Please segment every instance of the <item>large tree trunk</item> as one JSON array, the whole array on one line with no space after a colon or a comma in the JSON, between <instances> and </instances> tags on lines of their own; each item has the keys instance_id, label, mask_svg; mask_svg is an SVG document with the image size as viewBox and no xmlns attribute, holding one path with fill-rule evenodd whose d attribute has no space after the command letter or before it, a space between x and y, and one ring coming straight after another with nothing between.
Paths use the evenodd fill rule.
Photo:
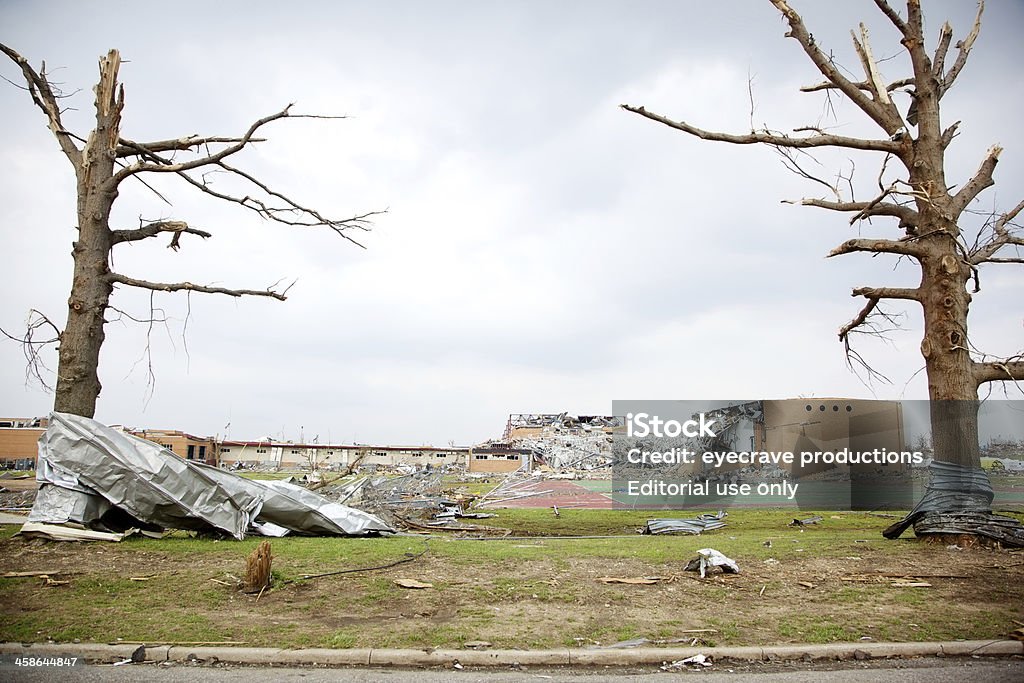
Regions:
<instances>
[{"instance_id":1,"label":"large tree trunk","mask_svg":"<svg viewBox=\"0 0 1024 683\"><path fill-rule=\"evenodd\" d=\"M971 296L965 287L971 271L957 254L955 240L951 236L934 239L928 256L921 259L922 277L921 289L924 318L924 337L921 344L921 353L925 360L930 404L933 454L935 459L967 467L980 467L979 449L977 385L967 344L968 309Z\"/></svg>"},{"instance_id":2,"label":"large tree trunk","mask_svg":"<svg viewBox=\"0 0 1024 683\"><path fill-rule=\"evenodd\" d=\"M101 77L96 87L96 126L82 152L81 162L76 165L78 200L78 237L73 246L74 272L68 304L68 318L60 340L58 372L54 410L93 418L101 386L98 376L98 360L104 337L104 322L112 287L110 279L109 256L113 243L109 222L112 204L117 195L116 184L112 183L124 90L117 91L118 52L112 50L100 62Z\"/></svg>"}]
</instances>

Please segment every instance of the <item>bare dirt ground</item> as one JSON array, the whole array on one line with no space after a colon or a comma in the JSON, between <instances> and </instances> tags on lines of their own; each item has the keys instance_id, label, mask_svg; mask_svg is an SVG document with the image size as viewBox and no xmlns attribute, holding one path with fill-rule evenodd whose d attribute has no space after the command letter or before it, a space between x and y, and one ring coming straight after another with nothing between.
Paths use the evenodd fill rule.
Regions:
<instances>
[{"instance_id":1,"label":"bare dirt ground","mask_svg":"<svg viewBox=\"0 0 1024 683\"><path fill-rule=\"evenodd\" d=\"M227 641L257 646L400 647L469 646L478 641L497 647L603 646L635 638L671 644L742 645L871 640L999 639L1024 622L1024 553L978 547L959 550L913 540L851 542L848 555L824 559L777 541L778 551L763 560L738 557L742 573L702 578L681 570L696 548L711 544L707 538L678 538L678 554L660 563L633 557L575 557L552 540L500 541L522 551L498 562L467 557L470 553L429 552L417 560L387 569L288 583L280 582L260 596L240 594L233 582L244 570L244 555L233 542L222 542L223 550L192 554L147 550L143 541L110 545L55 543L17 538L0 540L0 571L46 571L63 585L37 578L0 579L0 640L54 640ZM310 559L285 552L273 560L277 575L294 577L310 570ZM650 585L608 584L601 577L661 577ZM393 584L399 577L434 584L426 590L406 590ZM331 569L360 566L341 557ZM643 543L643 538L624 538L622 543ZM410 548L419 549L421 540L409 539Z\"/></svg>"}]
</instances>

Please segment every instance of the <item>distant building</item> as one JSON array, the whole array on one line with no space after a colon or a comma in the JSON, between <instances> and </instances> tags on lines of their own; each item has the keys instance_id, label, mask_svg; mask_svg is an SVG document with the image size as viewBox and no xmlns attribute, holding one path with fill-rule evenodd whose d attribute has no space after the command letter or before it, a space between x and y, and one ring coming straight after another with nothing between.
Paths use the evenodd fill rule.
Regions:
<instances>
[{"instance_id":1,"label":"distant building","mask_svg":"<svg viewBox=\"0 0 1024 683\"><path fill-rule=\"evenodd\" d=\"M38 452L38 440L48 424L48 418L0 418L0 469L34 470Z\"/></svg>"},{"instance_id":2,"label":"distant building","mask_svg":"<svg viewBox=\"0 0 1024 683\"><path fill-rule=\"evenodd\" d=\"M532 438L544 435L555 429L581 432L602 431L608 434L621 430L625 424L621 418L612 416L574 415L567 413L550 413L546 414L510 414L502 438L505 441L524 438Z\"/></svg>"},{"instance_id":3,"label":"distant building","mask_svg":"<svg viewBox=\"0 0 1024 683\"><path fill-rule=\"evenodd\" d=\"M533 450L525 448L518 448L508 443L488 443L468 448L467 471L478 473L507 473L521 469L525 472L531 471L533 463Z\"/></svg>"},{"instance_id":4,"label":"distant building","mask_svg":"<svg viewBox=\"0 0 1024 683\"><path fill-rule=\"evenodd\" d=\"M134 429L125 429L126 432L133 435L161 445L184 459L203 462L214 466L217 461L217 441L212 437L200 437L179 430L151 429L138 430Z\"/></svg>"},{"instance_id":5,"label":"distant building","mask_svg":"<svg viewBox=\"0 0 1024 683\"><path fill-rule=\"evenodd\" d=\"M466 447L398 446L382 446L358 444L303 444L270 440L248 441L225 440L219 443L220 464L231 466L237 463L250 466L267 466L285 469L347 467L356 462L362 467L375 467L386 469L402 465L423 466L427 465L436 466L462 463L468 451Z\"/></svg>"}]
</instances>

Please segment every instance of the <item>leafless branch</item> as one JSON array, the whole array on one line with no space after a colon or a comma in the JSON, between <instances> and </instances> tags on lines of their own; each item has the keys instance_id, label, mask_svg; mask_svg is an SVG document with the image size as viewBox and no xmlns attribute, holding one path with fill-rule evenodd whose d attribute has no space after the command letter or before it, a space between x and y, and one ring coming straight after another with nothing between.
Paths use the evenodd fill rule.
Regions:
<instances>
[{"instance_id":1,"label":"leafless branch","mask_svg":"<svg viewBox=\"0 0 1024 683\"><path fill-rule=\"evenodd\" d=\"M888 17L891 22L904 36L908 35L909 28L898 12L891 7L886 0L875 0L875 3L882 12Z\"/></svg>"},{"instance_id":2,"label":"leafless branch","mask_svg":"<svg viewBox=\"0 0 1024 683\"><path fill-rule=\"evenodd\" d=\"M110 272L106 278L113 284L120 284L149 290L170 292L183 291L226 295L235 297L248 296L261 296L274 298L282 301L286 300L286 296L271 289L263 290L232 289L194 284L189 282L169 283L152 282L128 277L118 273Z\"/></svg>"},{"instance_id":3,"label":"leafless branch","mask_svg":"<svg viewBox=\"0 0 1024 683\"><path fill-rule=\"evenodd\" d=\"M246 141L244 138L211 136L203 137L196 135L190 135L182 138L140 143L124 138L120 138L116 150L116 156L120 158L132 156L139 156L162 165L173 163L156 155L172 151L190 151L197 147L213 144L234 144L246 142L251 143L265 142L266 138L251 138Z\"/></svg>"},{"instance_id":4,"label":"leafless branch","mask_svg":"<svg viewBox=\"0 0 1024 683\"><path fill-rule=\"evenodd\" d=\"M786 0L771 0L772 4L783 14L790 26L790 31L785 35L794 39L800 44L804 51L826 79L831 82L884 130L891 137L904 125L902 119L892 104L867 97L862 89L841 74L835 66L832 60L820 50L804 24L800 15L787 4Z\"/></svg>"},{"instance_id":5,"label":"leafless branch","mask_svg":"<svg viewBox=\"0 0 1024 683\"><path fill-rule=\"evenodd\" d=\"M1020 263L1022 259L1015 257L995 257L996 253L1006 246L1024 246L1024 239L1012 233L1008 227L1017 215L1024 211L1024 199L1014 207L1014 208L998 217L992 225L992 237L986 243L976 245L968 255L968 261L974 266L985 262L998 263Z\"/></svg>"},{"instance_id":6,"label":"leafless branch","mask_svg":"<svg viewBox=\"0 0 1024 683\"><path fill-rule=\"evenodd\" d=\"M902 288L884 287L880 288L866 287L860 287L852 290L851 296L855 297L859 296L877 300L886 299L893 299L921 301L921 291L917 288Z\"/></svg>"},{"instance_id":7,"label":"leafless branch","mask_svg":"<svg viewBox=\"0 0 1024 683\"><path fill-rule=\"evenodd\" d=\"M856 252L875 252L896 254L920 258L923 252L916 242L908 239L903 239L898 241L879 239L858 238L845 241L832 250L826 257L831 257Z\"/></svg>"},{"instance_id":8,"label":"leafless branch","mask_svg":"<svg viewBox=\"0 0 1024 683\"><path fill-rule=\"evenodd\" d=\"M350 229L369 230L369 219L386 211L373 211L341 219L335 219L324 216L318 211L300 204L286 196L276 192L247 174L225 164L217 164L224 170L255 184L270 196L279 200L281 204L276 206L256 197L233 195L213 189L206 180L198 180L185 172L178 173L179 177L201 191L222 200L238 204L257 213L262 217L286 225L296 227L328 227L347 240L365 249L363 245L344 232Z\"/></svg>"},{"instance_id":9,"label":"leafless branch","mask_svg":"<svg viewBox=\"0 0 1024 683\"><path fill-rule=\"evenodd\" d=\"M176 173L215 164L235 154L243 149L250 143L260 139L254 137L256 131L267 124L280 119L287 118L343 119L345 116L327 116L323 115L295 114L290 113L291 103L282 110L264 117L251 124L245 134L237 138L224 138L235 141L217 152L190 161L177 163L148 163L140 161L130 165L122 169L112 177L111 182L114 187L124 179L138 173L148 172L157 173ZM213 141L208 139L207 144Z\"/></svg>"},{"instance_id":10,"label":"leafless branch","mask_svg":"<svg viewBox=\"0 0 1024 683\"><path fill-rule=\"evenodd\" d=\"M127 314L123 314L133 321L147 323L146 342L142 353L128 373L130 375L141 362L146 361L146 386L144 394L144 402L147 406L155 390L156 377L152 360L152 334L155 323L162 324L169 335L169 329L166 316L156 317L155 298L155 292L150 290L149 299L150 313L148 319L137 319Z\"/></svg>"},{"instance_id":11,"label":"leafless branch","mask_svg":"<svg viewBox=\"0 0 1024 683\"><path fill-rule=\"evenodd\" d=\"M148 318L138 318L127 312L111 305L108 305L107 310L112 311L117 314L118 318L106 319L105 322L121 322L122 317L136 323L149 324L157 323L165 324L169 321L163 309L154 308L151 300L150 314ZM160 317L156 317L159 311Z\"/></svg>"},{"instance_id":12,"label":"leafless branch","mask_svg":"<svg viewBox=\"0 0 1024 683\"><path fill-rule=\"evenodd\" d=\"M891 385L891 379L879 372L865 360L861 354L854 349L849 335L856 333L873 336L884 340L888 340L888 333L898 330L900 326L894 315L878 309L879 297L868 297L867 303L853 320L839 329L839 339L844 345L844 353L850 370L858 374L857 369L861 369L867 374L866 385L875 379Z\"/></svg>"},{"instance_id":13,"label":"leafless branch","mask_svg":"<svg viewBox=\"0 0 1024 683\"><path fill-rule=\"evenodd\" d=\"M987 382L1006 381L1024 381L1024 357L1017 356L1003 361L982 362L984 363L974 362L973 367L974 376L979 385Z\"/></svg>"},{"instance_id":14,"label":"leafless branch","mask_svg":"<svg viewBox=\"0 0 1024 683\"><path fill-rule=\"evenodd\" d=\"M958 120L945 129L942 134L940 142L942 149L946 149L957 135L957 130L961 122Z\"/></svg>"},{"instance_id":15,"label":"leafless branch","mask_svg":"<svg viewBox=\"0 0 1024 683\"><path fill-rule=\"evenodd\" d=\"M683 121L674 121L663 116L647 111L642 105L638 107L622 103L621 108L702 139L737 144L762 144L801 149L833 146L870 151L878 151L896 154L900 152L901 146L898 142L891 140L877 140L854 138L836 135L817 135L805 137L795 137L758 131L747 134L739 135L709 131L698 128Z\"/></svg>"},{"instance_id":16,"label":"leafless branch","mask_svg":"<svg viewBox=\"0 0 1024 683\"><path fill-rule=\"evenodd\" d=\"M808 172L804 169L796 158L796 154L801 151L778 146L773 146L774 150L781 156L783 165L791 172L799 176L817 183L826 187L835 197L837 202L842 201L842 195L835 183L831 183ZM807 154L816 164L817 160L812 156Z\"/></svg>"},{"instance_id":17,"label":"leafless branch","mask_svg":"<svg viewBox=\"0 0 1024 683\"><path fill-rule=\"evenodd\" d=\"M82 158L82 152L72 141L69 133L65 128L61 120L61 110L57 101L60 96L53 88L47 77L44 63L40 71L36 72L24 57L8 46L0 43L0 50L20 67L33 101L37 106L47 117L49 127L55 136L64 154L76 168L80 165Z\"/></svg>"},{"instance_id":18,"label":"leafless branch","mask_svg":"<svg viewBox=\"0 0 1024 683\"><path fill-rule=\"evenodd\" d=\"M839 89L837 85L829 81L826 81L812 85L799 87L801 92L813 92L835 90ZM914 78L905 78L891 82L884 88L888 93L910 86L914 84ZM852 84L860 90L871 92L873 85L870 81L853 82Z\"/></svg>"},{"instance_id":19,"label":"leafless branch","mask_svg":"<svg viewBox=\"0 0 1024 683\"><path fill-rule=\"evenodd\" d=\"M945 60L951 41L953 33L952 27L947 20L941 28L939 38L932 62L932 75L938 82L943 78L945 66Z\"/></svg>"},{"instance_id":20,"label":"leafless branch","mask_svg":"<svg viewBox=\"0 0 1024 683\"><path fill-rule=\"evenodd\" d=\"M870 46L869 33L866 26L860 23L860 38L851 29L851 35L855 49L865 71L866 81L869 85L868 90L876 103L891 109L890 115L894 114L898 119L899 115L894 106L879 72L878 67Z\"/></svg>"},{"instance_id":21,"label":"leafless branch","mask_svg":"<svg viewBox=\"0 0 1024 683\"><path fill-rule=\"evenodd\" d=\"M19 337L11 334L0 328L0 333L11 340L20 343L26 361L25 376L26 387L34 380L46 391L54 391L45 376L53 373L43 361L42 352L49 346L59 344L63 333L47 316L35 309L30 309L26 321L25 333ZM44 328L52 330L53 336L45 339L36 338Z\"/></svg>"},{"instance_id":22,"label":"leafless branch","mask_svg":"<svg viewBox=\"0 0 1024 683\"><path fill-rule=\"evenodd\" d=\"M1001 146L993 145L988 151L977 172L952 198L952 207L957 217L984 189L993 185L994 181L992 176L1002 150Z\"/></svg>"},{"instance_id":23,"label":"leafless branch","mask_svg":"<svg viewBox=\"0 0 1024 683\"><path fill-rule=\"evenodd\" d=\"M857 212L849 221L851 225L862 219L873 216L886 216L895 217L900 219L899 227L916 226L919 220L919 215L915 210L907 206L881 201L887 193L883 194L869 202L833 202L825 200L809 198L799 201L802 205L842 212Z\"/></svg>"},{"instance_id":24,"label":"leafless branch","mask_svg":"<svg viewBox=\"0 0 1024 683\"><path fill-rule=\"evenodd\" d=\"M940 96L945 92L949 90L964 67L974 43L980 33L982 15L984 10L984 0L979 0L976 16L971 30L965 39L957 43L958 53L957 59L952 66L941 79L940 90Z\"/></svg>"},{"instance_id":25,"label":"leafless branch","mask_svg":"<svg viewBox=\"0 0 1024 683\"><path fill-rule=\"evenodd\" d=\"M842 326L838 333L839 340L844 344L844 351L848 365L856 374L858 367L867 373L867 385L875 378L891 385L891 380L876 370L852 347L851 334L862 334L888 341L890 333L902 329L900 319L901 315L888 312L880 308L879 304L882 299L900 299L920 301L920 292L916 289L892 288L879 288L862 287L853 290L852 295L865 297L867 301L859 313L848 323Z\"/></svg>"},{"instance_id":26,"label":"leafless branch","mask_svg":"<svg viewBox=\"0 0 1024 683\"><path fill-rule=\"evenodd\" d=\"M191 234L206 238L212 237L211 233L191 227L184 221L170 221L164 220L150 222L144 226L140 218L140 228L129 230L115 230L111 231L113 245L119 244L123 242L130 242L137 241L158 235L162 232L169 232L174 234L168 247L176 251L178 250L181 233Z\"/></svg>"}]
</instances>

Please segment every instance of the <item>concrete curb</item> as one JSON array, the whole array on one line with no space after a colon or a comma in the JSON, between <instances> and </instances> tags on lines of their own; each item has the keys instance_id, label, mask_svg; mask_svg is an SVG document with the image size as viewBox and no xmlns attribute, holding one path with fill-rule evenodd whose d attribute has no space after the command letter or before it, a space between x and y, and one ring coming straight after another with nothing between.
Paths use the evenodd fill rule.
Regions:
<instances>
[{"instance_id":1,"label":"concrete curb","mask_svg":"<svg viewBox=\"0 0 1024 683\"><path fill-rule=\"evenodd\" d=\"M743 647L592 649L511 650L391 649L291 649L165 645L146 646L146 661L155 663L200 661L206 663L276 666L364 666L408 668L451 667L456 661L467 667L503 667L515 664L535 666L615 666L656 665L703 654L716 660L757 661L787 661L868 659L931 656L993 656L1024 655L1024 642L1012 640L902 643L880 643L872 642ZM0 643L0 654L42 657L62 655L82 657L92 663L109 663L127 660L139 645L113 644Z\"/></svg>"}]
</instances>

